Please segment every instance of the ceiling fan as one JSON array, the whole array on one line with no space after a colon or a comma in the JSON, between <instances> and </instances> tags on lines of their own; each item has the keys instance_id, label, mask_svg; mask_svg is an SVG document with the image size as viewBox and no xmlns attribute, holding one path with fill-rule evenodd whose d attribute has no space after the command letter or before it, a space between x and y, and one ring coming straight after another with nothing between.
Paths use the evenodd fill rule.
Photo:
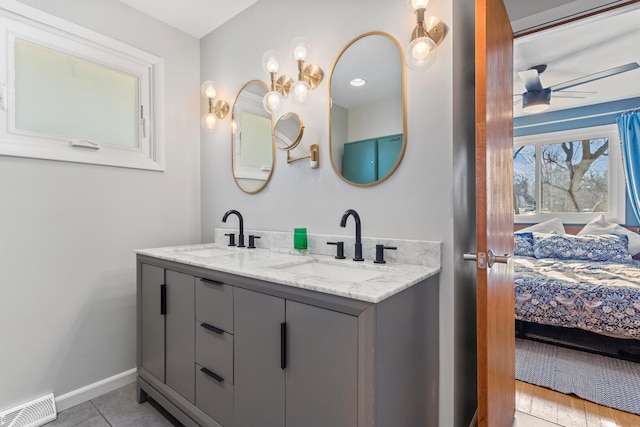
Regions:
<instances>
[{"instance_id":1,"label":"ceiling fan","mask_svg":"<svg viewBox=\"0 0 640 427\"><path fill-rule=\"evenodd\" d=\"M519 77L524 83L526 90L514 103L522 101L524 112L534 114L542 112L549 108L552 94L553 92L555 97L576 98L583 98L595 92L589 92L567 91L567 89L593 81L601 79L639 68L640 64L633 62L623 65L591 74L548 87L544 88L540 80L540 76L547 68L546 64L539 65L532 67L527 70L518 72Z\"/></svg>"}]
</instances>

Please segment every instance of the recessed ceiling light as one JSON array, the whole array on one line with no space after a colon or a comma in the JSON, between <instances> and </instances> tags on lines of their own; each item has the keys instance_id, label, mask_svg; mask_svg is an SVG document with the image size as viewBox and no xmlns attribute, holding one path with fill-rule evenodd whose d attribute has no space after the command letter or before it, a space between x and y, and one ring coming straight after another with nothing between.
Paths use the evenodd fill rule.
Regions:
<instances>
[{"instance_id":1,"label":"recessed ceiling light","mask_svg":"<svg viewBox=\"0 0 640 427\"><path fill-rule=\"evenodd\" d=\"M366 84L366 80L360 78L356 78L352 80L351 79L350 83L352 86L357 87L363 86Z\"/></svg>"}]
</instances>

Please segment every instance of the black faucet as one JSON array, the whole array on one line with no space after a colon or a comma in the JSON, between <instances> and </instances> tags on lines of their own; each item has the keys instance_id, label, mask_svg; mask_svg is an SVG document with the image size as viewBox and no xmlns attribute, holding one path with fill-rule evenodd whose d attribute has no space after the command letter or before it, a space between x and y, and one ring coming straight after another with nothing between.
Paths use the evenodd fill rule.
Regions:
<instances>
[{"instance_id":1,"label":"black faucet","mask_svg":"<svg viewBox=\"0 0 640 427\"><path fill-rule=\"evenodd\" d=\"M346 227L346 223L349 216L353 216L355 223L355 255L353 259L355 261L364 261L362 254L361 229L361 223L359 215L356 211L352 209L348 209L343 215L341 219L340 226L342 227Z\"/></svg>"},{"instance_id":2,"label":"black faucet","mask_svg":"<svg viewBox=\"0 0 640 427\"><path fill-rule=\"evenodd\" d=\"M228 210L224 215L222 221L226 223L227 218L230 214L234 214L238 217L239 221L239 231L238 242L237 247L245 247L244 240L244 233L243 218L240 212L236 210Z\"/></svg>"}]
</instances>

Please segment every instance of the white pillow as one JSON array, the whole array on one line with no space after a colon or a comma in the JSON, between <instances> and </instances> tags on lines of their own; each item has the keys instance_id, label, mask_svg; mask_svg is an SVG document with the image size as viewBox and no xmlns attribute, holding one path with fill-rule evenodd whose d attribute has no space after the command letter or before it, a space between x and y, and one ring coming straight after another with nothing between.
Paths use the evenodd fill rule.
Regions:
<instances>
[{"instance_id":1,"label":"white pillow","mask_svg":"<svg viewBox=\"0 0 640 427\"><path fill-rule=\"evenodd\" d=\"M551 234L566 234L561 218L554 218L549 220L539 223L517 231L516 233L527 232L535 232Z\"/></svg>"},{"instance_id":2,"label":"white pillow","mask_svg":"<svg viewBox=\"0 0 640 427\"><path fill-rule=\"evenodd\" d=\"M629 252L633 255L640 253L640 235L618 224L609 222L605 219L604 215L602 215L585 225L578 235L591 235L614 234L622 234L628 237Z\"/></svg>"}]
</instances>

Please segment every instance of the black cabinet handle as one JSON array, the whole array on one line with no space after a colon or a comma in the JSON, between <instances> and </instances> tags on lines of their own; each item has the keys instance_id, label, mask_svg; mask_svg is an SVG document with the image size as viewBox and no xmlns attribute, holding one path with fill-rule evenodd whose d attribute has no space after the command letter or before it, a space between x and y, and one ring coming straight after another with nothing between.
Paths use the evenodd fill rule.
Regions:
<instances>
[{"instance_id":1,"label":"black cabinet handle","mask_svg":"<svg viewBox=\"0 0 640 427\"><path fill-rule=\"evenodd\" d=\"M201 323L201 325L200 326L208 330L220 335L224 334L224 330L222 330L211 325L206 323Z\"/></svg>"},{"instance_id":2,"label":"black cabinet handle","mask_svg":"<svg viewBox=\"0 0 640 427\"><path fill-rule=\"evenodd\" d=\"M199 370L208 376L214 379L219 382L223 382L224 380L224 378L218 375L206 368L203 367Z\"/></svg>"},{"instance_id":3,"label":"black cabinet handle","mask_svg":"<svg viewBox=\"0 0 640 427\"><path fill-rule=\"evenodd\" d=\"M162 315L166 315L167 309L167 301L166 284L162 284L160 290L160 295L161 299L160 304L160 314Z\"/></svg>"},{"instance_id":4,"label":"black cabinet handle","mask_svg":"<svg viewBox=\"0 0 640 427\"><path fill-rule=\"evenodd\" d=\"M287 345L286 322L282 322L280 330L281 334L281 369L286 369L286 355Z\"/></svg>"},{"instance_id":5,"label":"black cabinet handle","mask_svg":"<svg viewBox=\"0 0 640 427\"><path fill-rule=\"evenodd\" d=\"M224 285L224 283L219 281L213 280L211 279L201 278L200 281L207 284L215 285L220 286Z\"/></svg>"}]
</instances>

